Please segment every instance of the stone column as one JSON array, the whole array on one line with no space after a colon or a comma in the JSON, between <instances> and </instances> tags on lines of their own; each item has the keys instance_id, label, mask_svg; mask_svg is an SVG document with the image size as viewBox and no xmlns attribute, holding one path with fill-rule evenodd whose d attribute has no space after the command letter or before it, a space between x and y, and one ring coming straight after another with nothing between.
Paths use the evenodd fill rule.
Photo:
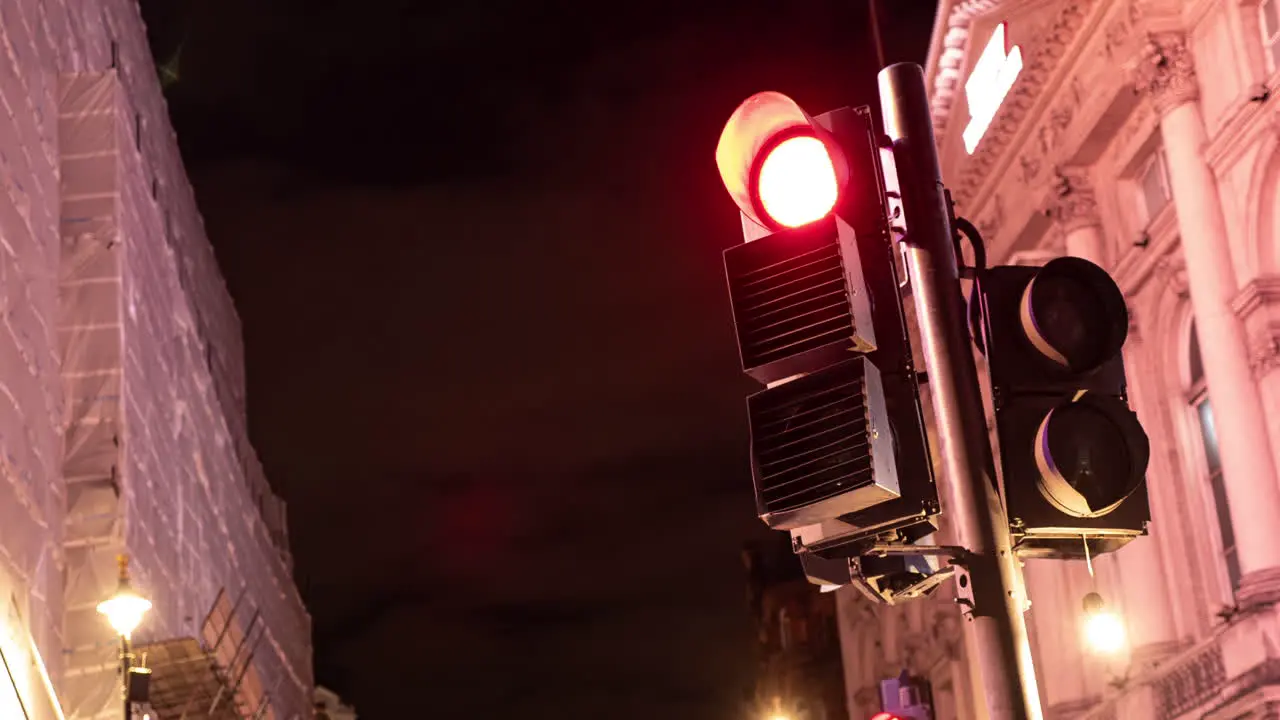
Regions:
<instances>
[{"instance_id":1,"label":"stone column","mask_svg":"<svg viewBox=\"0 0 1280 720\"><path fill-rule=\"evenodd\" d=\"M1160 124L1187 271L1188 286L1199 336L1208 394L1213 406L1230 514L1235 531L1243 580L1236 600L1243 607L1280 600L1280 542L1275 541L1275 528L1280 527L1280 491L1257 384L1252 377L1243 327L1230 305L1239 290L1229 255L1226 226L1216 179L1202 154L1208 138L1198 104L1198 88L1192 55L1181 32L1152 35L1134 70L1135 87L1151 101L1160 118Z\"/></svg>"},{"instance_id":2,"label":"stone column","mask_svg":"<svg viewBox=\"0 0 1280 720\"><path fill-rule=\"evenodd\" d=\"M1094 562L1099 570L1115 579L1119 598L1110 599L1128 610L1126 620L1130 631L1134 662L1142 664L1165 653L1177 641L1177 631L1168 597L1169 586L1158 543L1149 537L1139 537L1114 555L1100 557ZM1071 167L1058 169L1054 197L1048 214L1059 223L1064 234L1067 254L1091 261L1105 269L1109 267L1101 220L1096 203L1096 198L1085 168ZM1137 326L1131 320L1127 354L1130 361L1134 356L1133 350L1141 340L1137 335ZM1131 379L1140 368L1128 362L1126 367ZM1076 598L1071 611L1078 613L1080 598Z\"/></svg>"}]
</instances>

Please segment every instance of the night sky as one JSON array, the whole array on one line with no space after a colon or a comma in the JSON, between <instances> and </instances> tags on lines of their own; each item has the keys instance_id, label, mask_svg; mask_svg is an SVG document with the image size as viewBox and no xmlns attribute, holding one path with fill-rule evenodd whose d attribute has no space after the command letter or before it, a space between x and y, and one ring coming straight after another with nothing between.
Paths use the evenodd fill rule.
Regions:
<instances>
[{"instance_id":1,"label":"night sky","mask_svg":"<svg viewBox=\"0 0 1280 720\"><path fill-rule=\"evenodd\" d=\"M366 720L481 718L739 719L750 679L752 643L739 550L745 541L768 535L753 513L743 397L756 388L739 373L719 253L741 239L735 208L721 189L712 156L720 128L738 102L758 90L784 90L813 111L874 102L876 62L864 0L737 3L697 0L638 3L464 2L443 5L415 0L142 0L155 54L178 76L167 95L209 233L242 318L247 348L251 434L276 489L288 501L297 579L314 618L317 680L340 692ZM887 61L924 61L935 0L886 0L884 14Z\"/></svg>"}]
</instances>

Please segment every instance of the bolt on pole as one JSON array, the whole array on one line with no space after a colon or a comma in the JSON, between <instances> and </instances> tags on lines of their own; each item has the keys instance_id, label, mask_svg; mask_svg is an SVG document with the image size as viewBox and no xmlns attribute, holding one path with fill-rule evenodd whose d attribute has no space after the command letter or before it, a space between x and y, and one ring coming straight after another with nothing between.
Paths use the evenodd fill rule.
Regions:
<instances>
[{"instance_id":1,"label":"bolt on pole","mask_svg":"<svg viewBox=\"0 0 1280 720\"><path fill-rule=\"evenodd\" d=\"M1008 524L996 486L994 467L954 247L948 200L943 185L922 67L913 63L900 63L883 68L878 77L884 129L892 143L907 230L905 238L907 272L915 306L948 493L943 511L968 552L964 559L973 599L973 611L967 624L971 649L979 666L990 720L1043 720L1022 603L1020 569L1014 556Z\"/></svg>"}]
</instances>

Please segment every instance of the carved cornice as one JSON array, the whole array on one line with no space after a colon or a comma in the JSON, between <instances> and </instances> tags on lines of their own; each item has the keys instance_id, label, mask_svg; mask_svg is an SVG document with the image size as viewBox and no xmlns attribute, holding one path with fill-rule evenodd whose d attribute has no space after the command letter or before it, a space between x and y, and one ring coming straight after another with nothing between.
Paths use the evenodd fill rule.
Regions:
<instances>
[{"instance_id":1,"label":"carved cornice","mask_svg":"<svg viewBox=\"0 0 1280 720\"><path fill-rule=\"evenodd\" d=\"M1065 233L1085 227L1101 225L1095 193L1084 167L1055 168L1051 187L1048 214L1061 228Z\"/></svg>"},{"instance_id":2,"label":"carved cornice","mask_svg":"<svg viewBox=\"0 0 1280 720\"><path fill-rule=\"evenodd\" d=\"M1006 149L1011 144L1029 113L1041 95L1059 61L1084 25L1089 12L1098 0L1077 0L1067 3L1037 40L1029 58L1025 59L1022 72L1004 100L974 154L970 156L953 190L957 202L963 204L972 200L982 185L991 175ZM1056 110L1049 113L1050 120L1040 139L1041 145L1055 142L1057 134L1072 121L1072 106L1079 106L1079 99L1067 98ZM1039 168L1029 164L1022 169L1023 174L1037 175Z\"/></svg>"},{"instance_id":3,"label":"carved cornice","mask_svg":"<svg viewBox=\"0 0 1280 720\"><path fill-rule=\"evenodd\" d=\"M945 130L956 96L962 89L961 77L963 73L963 66L973 18L998 10L1003 0L958 0L952 7L947 19L947 28L943 41L943 48L937 60L937 70L934 74L930 103L935 135L941 137Z\"/></svg>"},{"instance_id":4,"label":"carved cornice","mask_svg":"<svg viewBox=\"0 0 1280 720\"><path fill-rule=\"evenodd\" d=\"M1241 291L1232 301L1232 309L1242 321L1247 321L1257 310L1277 304L1280 299L1280 277L1269 276L1256 278L1245 286Z\"/></svg>"},{"instance_id":5,"label":"carved cornice","mask_svg":"<svg viewBox=\"0 0 1280 720\"><path fill-rule=\"evenodd\" d=\"M975 224L980 233L987 248L990 249L1004 225L1005 215L1002 198L997 194L986 211Z\"/></svg>"},{"instance_id":6,"label":"carved cornice","mask_svg":"<svg viewBox=\"0 0 1280 720\"><path fill-rule=\"evenodd\" d=\"M1199 94L1193 58L1184 33L1176 32L1163 32L1149 35L1132 70L1132 74L1135 91L1149 99L1158 113L1162 116L1180 105L1194 101Z\"/></svg>"},{"instance_id":7,"label":"carved cornice","mask_svg":"<svg viewBox=\"0 0 1280 720\"><path fill-rule=\"evenodd\" d=\"M1153 272L1178 298L1185 299L1189 297L1189 284L1185 262L1180 253L1176 255L1172 253L1161 258L1154 264Z\"/></svg>"},{"instance_id":8,"label":"carved cornice","mask_svg":"<svg viewBox=\"0 0 1280 720\"><path fill-rule=\"evenodd\" d=\"M1250 366L1255 378L1263 377L1280 367L1280 277L1261 277L1251 282L1232 300L1232 308L1243 324L1246 330Z\"/></svg>"}]
</instances>

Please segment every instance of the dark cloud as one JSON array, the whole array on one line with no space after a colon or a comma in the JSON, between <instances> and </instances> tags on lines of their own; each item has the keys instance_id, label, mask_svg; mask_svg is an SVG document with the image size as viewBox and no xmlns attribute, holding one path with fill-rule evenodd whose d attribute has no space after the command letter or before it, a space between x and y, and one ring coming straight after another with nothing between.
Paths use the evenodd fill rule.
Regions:
<instances>
[{"instance_id":1,"label":"dark cloud","mask_svg":"<svg viewBox=\"0 0 1280 720\"><path fill-rule=\"evenodd\" d=\"M170 104L210 233L244 321L252 434L274 485L289 502L298 579L315 618L319 678L356 702L362 718L736 718L753 669L740 545L767 534L753 513L742 398L756 388L739 374L719 254L739 238L738 220L719 185L712 156L717 133L736 103L758 89L783 89L815 109L871 101L875 82L859 3L831 0L788 6L779 3L495 4L308 0L143 0L158 56L182 55ZM893 0L890 21L900 57L922 56L930 0Z\"/></svg>"}]
</instances>

